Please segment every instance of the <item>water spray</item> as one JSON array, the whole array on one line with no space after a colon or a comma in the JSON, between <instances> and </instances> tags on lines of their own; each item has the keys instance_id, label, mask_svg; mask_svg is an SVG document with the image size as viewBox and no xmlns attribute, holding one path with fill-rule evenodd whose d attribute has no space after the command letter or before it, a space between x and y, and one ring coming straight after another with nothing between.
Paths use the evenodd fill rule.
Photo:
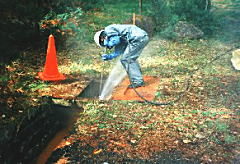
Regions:
<instances>
[{"instance_id":1,"label":"water spray","mask_svg":"<svg viewBox=\"0 0 240 164\"><path fill-rule=\"evenodd\" d=\"M99 97L100 97L103 87L103 80L104 66L104 62L101 67L100 81L99 92ZM105 55L107 51L106 46L103 50L103 52ZM100 56L101 58L101 53Z\"/></svg>"},{"instance_id":2,"label":"water spray","mask_svg":"<svg viewBox=\"0 0 240 164\"><path fill-rule=\"evenodd\" d=\"M119 59L115 64L111 72L110 72L108 77L102 89L101 93L99 97L100 100L107 100L111 98L111 93L112 95L113 90L116 86L120 84L127 75L127 74L122 65Z\"/></svg>"}]
</instances>

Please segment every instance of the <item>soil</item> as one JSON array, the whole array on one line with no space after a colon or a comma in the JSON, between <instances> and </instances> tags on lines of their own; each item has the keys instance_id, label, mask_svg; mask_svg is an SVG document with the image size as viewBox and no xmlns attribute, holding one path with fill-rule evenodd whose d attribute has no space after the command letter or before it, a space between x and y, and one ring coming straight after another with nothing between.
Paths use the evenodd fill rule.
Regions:
<instances>
[{"instance_id":1,"label":"soil","mask_svg":"<svg viewBox=\"0 0 240 164\"><path fill-rule=\"evenodd\" d=\"M137 105L131 102L122 103L122 118L118 118L118 116L110 115L114 118L107 120L97 120L104 126L105 121L109 124L115 124L121 126L123 122L128 122L135 117L139 119L132 126L137 127L133 130L130 128L126 130L125 127L117 129L112 127L108 128L101 127L94 122L84 125L78 122L73 125L72 131L68 134L64 134L64 138L60 144L56 146L46 163L55 163L59 164L64 163L149 163L205 163L218 162L226 162L239 163L239 150L233 145L229 144L223 147L224 143L223 136L219 131L219 134L213 133L220 144L214 144L211 140L206 146L208 139L204 137L206 132L203 126L201 133L194 134L197 138L194 140L190 140L187 135L185 140L181 138L184 130L189 134L195 130L185 128L196 121L199 126L203 125L202 120L206 119L206 112L203 104L206 102L207 92L203 92L200 88L205 86L199 84L202 77L200 75L198 81L194 84L183 100L188 100L190 109L201 109L205 115L201 115L197 120L188 120L182 123L184 126L177 129L174 125L180 123L175 117L179 112L183 112L184 114L193 116L199 114L182 110L183 104L179 103L177 107L172 112L166 107L153 107ZM49 87L38 91L40 95L53 97L66 100L78 99L79 94L83 91L92 79L82 76L69 75L68 80L60 83L51 83ZM225 16L225 25L223 23L221 36L219 40L230 45L239 42L240 29L240 19L236 19L236 16ZM223 77L214 77L220 80L224 87L213 88L218 91L219 95L228 95L234 93L226 91L226 87L233 88L239 88L238 79L234 76L227 76ZM153 54L159 53L159 48L164 42L160 37L153 37L148 45L144 50L142 56L149 57ZM95 106L98 110L96 115L102 112L103 116L110 113L103 113L107 108L110 112L114 110L114 101L101 103L96 100L91 100L93 103L87 106L86 112ZM232 109L233 104L240 105L238 100L239 96L232 96L230 100L226 98L223 110L224 113L227 108ZM239 121L237 118L232 122L231 131L234 136L239 136ZM166 82L166 87L164 91L164 95L174 95L178 88L169 88ZM217 115L210 116L210 120L215 119L223 120L228 118L232 115L227 114ZM231 161L227 161L227 157L223 157L227 152L231 152ZM171 77L165 77L166 81L172 80ZM154 129L154 122L160 127ZM136 116L139 112L143 112L140 117ZM171 130L175 132L175 136L172 136ZM225 5L226 12L230 10ZM239 10L236 10L236 14L240 14ZM140 62L145 59L140 57ZM212 84L210 79L208 85ZM156 110L153 113L150 109ZM147 113L144 109L149 109ZM89 119L80 117L79 119ZM153 125L153 128L149 127L149 125ZM151 119L147 118L151 115Z\"/></svg>"},{"instance_id":2,"label":"soil","mask_svg":"<svg viewBox=\"0 0 240 164\"><path fill-rule=\"evenodd\" d=\"M198 134L199 141L194 142L187 140L180 141L176 138L170 137L165 133L160 132L151 134L151 130L144 134L140 141L132 136L134 133L121 131L128 134L121 134L117 137L120 132L112 129L112 136L109 131L99 130L95 131L91 129L95 127L90 125L89 130L90 135L85 135L79 136L77 128L67 137L62 142L53 152L47 162L48 163L106 163L168 163L202 163L202 161L208 162L212 162L208 154L197 154L202 157L200 161L196 156L198 150L204 150L205 148L201 142L208 142L200 138L204 138L203 134ZM236 19L236 17L226 16L225 23L222 27L222 34L224 37L224 43L231 44L238 42L240 33L239 24L240 26L240 19ZM149 57L157 51L160 46L159 43L163 43L161 39L154 37L150 42L143 52L142 56ZM221 79L223 82L228 84L232 82L237 81L236 77L232 77L225 79L226 78ZM201 101L205 99L199 99L191 104L194 106L201 106ZM219 147L219 151L226 151L234 148L233 144L223 149ZM238 155L230 162L239 163L239 156ZM227 162L221 157L217 157L216 161ZM157 139L163 137L165 141L162 143ZM234 126L233 131L237 132L236 126ZM227 10L230 10L225 6L223 7ZM239 123L234 124L239 126ZM107 105L105 103L101 106ZM213 146L213 143L209 144ZM235 152L238 152L237 148ZM237 11L239 15L239 10Z\"/></svg>"}]
</instances>

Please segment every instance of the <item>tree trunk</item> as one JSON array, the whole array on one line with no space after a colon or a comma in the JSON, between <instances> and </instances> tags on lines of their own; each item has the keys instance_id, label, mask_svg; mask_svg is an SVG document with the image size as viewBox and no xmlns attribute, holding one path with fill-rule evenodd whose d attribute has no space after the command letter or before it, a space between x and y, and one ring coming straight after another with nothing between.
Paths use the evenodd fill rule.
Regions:
<instances>
[{"instance_id":1,"label":"tree trunk","mask_svg":"<svg viewBox=\"0 0 240 164\"><path fill-rule=\"evenodd\" d=\"M141 16L142 12L142 0L139 0L139 13Z\"/></svg>"},{"instance_id":2,"label":"tree trunk","mask_svg":"<svg viewBox=\"0 0 240 164\"><path fill-rule=\"evenodd\" d=\"M206 0L205 9L205 10L209 10L211 7L211 0Z\"/></svg>"}]
</instances>

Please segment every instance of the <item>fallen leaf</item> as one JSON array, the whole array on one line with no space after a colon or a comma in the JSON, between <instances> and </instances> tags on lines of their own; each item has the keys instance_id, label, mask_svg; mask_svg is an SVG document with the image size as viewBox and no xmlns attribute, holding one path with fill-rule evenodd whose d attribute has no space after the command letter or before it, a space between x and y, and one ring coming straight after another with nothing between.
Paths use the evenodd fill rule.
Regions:
<instances>
[{"instance_id":1,"label":"fallen leaf","mask_svg":"<svg viewBox=\"0 0 240 164\"><path fill-rule=\"evenodd\" d=\"M64 157L60 159L55 163L58 164L67 164L68 162L68 158Z\"/></svg>"},{"instance_id":2,"label":"fallen leaf","mask_svg":"<svg viewBox=\"0 0 240 164\"><path fill-rule=\"evenodd\" d=\"M121 144L123 143L111 141L112 143L116 145L121 147L125 147L127 145L125 144Z\"/></svg>"},{"instance_id":3,"label":"fallen leaf","mask_svg":"<svg viewBox=\"0 0 240 164\"><path fill-rule=\"evenodd\" d=\"M65 145L70 145L71 143L67 141L66 141Z\"/></svg>"},{"instance_id":4,"label":"fallen leaf","mask_svg":"<svg viewBox=\"0 0 240 164\"><path fill-rule=\"evenodd\" d=\"M190 141L192 140L183 140L183 143L187 144L192 142Z\"/></svg>"},{"instance_id":5,"label":"fallen leaf","mask_svg":"<svg viewBox=\"0 0 240 164\"><path fill-rule=\"evenodd\" d=\"M95 149L93 152L94 155L98 154L102 152L102 149Z\"/></svg>"},{"instance_id":6,"label":"fallen leaf","mask_svg":"<svg viewBox=\"0 0 240 164\"><path fill-rule=\"evenodd\" d=\"M134 139L131 139L130 142L134 144L135 143L138 141Z\"/></svg>"},{"instance_id":7,"label":"fallen leaf","mask_svg":"<svg viewBox=\"0 0 240 164\"><path fill-rule=\"evenodd\" d=\"M21 88L20 88L16 90L18 93L24 93L23 89Z\"/></svg>"},{"instance_id":8,"label":"fallen leaf","mask_svg":"<svg viewBox=\"0 0 240 164\"><path fill-rule=\"evenodd\" d=\"M226 114L221 116L223 117L222 118L228 119L229 117L230 119L230 115Z\"/></svg>"},{"instance_id":9,"label":"fallen leaf","mask_svg":"<svg viewBox=\"0 0 240 164\"><path fill-rule=\"evenodd\" d=\"M201 139L205 138L205 136L201 134L198 133L198 135L197 133L195 137Z\"/></svg>"},{"instance_id":10,"label":"fallen leaf","mask_svg":"<svg viewBox=\"0 0 240 164\"><path fill-rule=\"evenodd\" d=\"M33 97L32 101L37 102L39 100L34 98Z\"/></svg>"}]
</instances>

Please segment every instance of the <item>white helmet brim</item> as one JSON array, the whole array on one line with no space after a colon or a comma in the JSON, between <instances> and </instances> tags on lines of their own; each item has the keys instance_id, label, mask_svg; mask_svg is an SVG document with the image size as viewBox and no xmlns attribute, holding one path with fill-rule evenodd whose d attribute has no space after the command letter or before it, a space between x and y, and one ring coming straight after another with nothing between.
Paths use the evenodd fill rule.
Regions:
<instances>
[{"instance_id":1,"label":"white helmet brim","mask_svg":"<svg viewBox=\"0 0 240 164\"><path fill-rule=\"evenodd\" d=\"M96 32L94 36L94 40L96 44L100 47L102 47L100 44L100 37L101 33L105 30L101 30L97 32Z\"/></svg>"}]
</instances>

